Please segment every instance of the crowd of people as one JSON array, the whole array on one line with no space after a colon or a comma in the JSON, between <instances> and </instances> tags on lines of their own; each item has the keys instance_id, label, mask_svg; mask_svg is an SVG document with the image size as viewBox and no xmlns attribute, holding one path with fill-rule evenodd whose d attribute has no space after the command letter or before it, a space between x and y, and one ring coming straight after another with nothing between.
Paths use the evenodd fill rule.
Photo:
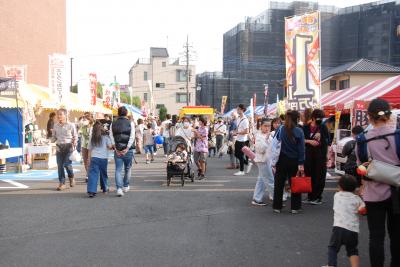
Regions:
<instances>
[{"instance_id":1,"label":"crowd of people","mask_svg":"<svg viewBox=\"0 0 400 267\"><path fill-rule=\"evenodd\" d=\"M121 197L130 190L131 168L135 153L146 155L146 164L151 164L159 150L158 145L162 145L166 161L181 162L187 159L188 153L192 154L197 168L197 179L207 179L207 158L229 154L230 164L226 169L237 170L233 176L242 176L251 171L253 164L257 165L259 171L251 203L257 206L266 206L269 198L272 203L272 211L277 214L282 212L286 200L290 197L290 213L295 214L302 212L302 204L319 205L323 204L323 195L327 173L328 159L332 139L328 129L330 121L325 119L325 113L319 109L307 109L301 113L294 110L288 110L285 115L273 119L261 118L255 121L245 116L246 109L245 105L239 105L229 118L218 117L215 123L201 116L179 118L168 114L163 122L150 115L146 120L139 119L135 122L129 117L126 108L120 106L117 119L106 118L101 121L95 121L89 112L81 118L79 132L73 124L67 122L66 109L57 110L57 121L53 126L50 137L57 143L57 159L59 178L59 185L56 190L65 190L65 167L72 188L75 184L74 175L69 156L78 145L82 155L87 177L87 192L90 198L96 196L99 178L102 191L108 194L109 188L107 170L109 152L114 151L116 194ZM359 266L357 246L359 227L358 213L365 207L370 235L369 249L371 266L383 266L384 260L385 224L390 238L391 266L400 266L400 256L396 252L400 251L400 220L399 189L389 185L365 179L357 173L357 167L361 164L368 165L359 157L357 139L361 134L368 140L367 147L369 157L394 165L400 165L400 159L397 155L400 144L396 144L394 132L396 127L392 122L390 108L386 101L377 99L371 102L368 109L370 125L367 131L357 125L352 130L354 139L344 147L343 154L349 157L344 169L346 173L338 182L338 191L334 198L334 220L332 236L329 246L329 266L336 266L336 256L341 246L345 245L352 266ZM302 200L302 194L291 192L290 188L292 177L311 177L311 191ZM171 140L176 136L181 136L186 142L187 146L177 146L176 151L171 151Z\"/></svg>"}]
</instances>

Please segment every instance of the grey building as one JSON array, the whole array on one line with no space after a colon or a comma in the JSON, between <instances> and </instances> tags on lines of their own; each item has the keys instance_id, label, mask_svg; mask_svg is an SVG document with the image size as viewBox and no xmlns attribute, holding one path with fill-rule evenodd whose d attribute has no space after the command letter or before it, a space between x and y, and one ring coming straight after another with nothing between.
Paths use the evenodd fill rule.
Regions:
<instances>
[{"instance_id":1,"label":"grey building","mask_svg":"<svg viewBox=\"0 0 400 267\"><path fill-rule=\"evenodd\" d=\"M275 102L277 94L281 100L284 96L285 72L284 29L284 18L317 10L321 13L321 57L322 68L333 67L363 58L391 65L400 66L400 1L384 1L355 6L341 9L333 6L320 5L314 2L306 2L296 1L291 3L269 2L268 8L258 16L247 19L230 30L223 35L223 75L198 75L197 83L201 83L201 91L196 94L208 97L198 97L198 104L204 104L214 106L218 101L210 96L220 94L214 91L218 84L228 89L228 107L233 107L240 103L248 103L250 97L255 93L257 94L257 105L263 104L264 84L268 84L270 89L270 103Z\"/></svg>"}]
</instances>

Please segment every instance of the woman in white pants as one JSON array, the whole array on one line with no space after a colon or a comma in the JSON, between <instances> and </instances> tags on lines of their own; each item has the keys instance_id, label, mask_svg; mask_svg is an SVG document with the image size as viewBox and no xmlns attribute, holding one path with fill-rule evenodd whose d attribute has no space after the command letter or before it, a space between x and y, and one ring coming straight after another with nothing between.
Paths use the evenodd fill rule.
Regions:
<instances>
[{"instance_id":1,"label":"woman in white pants","mask_svg":"<svg viewBox=\"0 0 400 267\"><path fill-rule=\"evenodd\" d=\"M254 161L258 167L259 173L254 192L253 197L252 204L259 206L264 206L267 204L263 200L266 188L270 186L268 181L273 180L273 175L270 161L268 153L268 149L270 144L269 135L270 123L267 118L263 118L261 122L260 131L258 131L255 137L255 157ZM271 188L267 188L270 192Z\"/></svg>"}]
</instances>

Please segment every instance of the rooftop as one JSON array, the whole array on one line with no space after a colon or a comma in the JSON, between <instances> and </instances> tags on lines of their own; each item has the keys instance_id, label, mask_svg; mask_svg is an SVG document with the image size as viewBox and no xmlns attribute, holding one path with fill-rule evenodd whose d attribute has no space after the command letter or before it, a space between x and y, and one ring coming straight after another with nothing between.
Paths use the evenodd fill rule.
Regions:
<instances>
[{"instance_id":1,"label":"rooftop","mask_svg":"<svg viewBox=\"0 0 400 267\"><path fill-rule=\"evenodd\" d=\"M168 52L166 48L161 48L151 47L150 50L150 55L151 59L153 57L169 57L169 56Z\"/></svg>"},{"instance_id":2,"label":"rooftop","mask_svg":"<svg viewBox=\"0 0 400 267\"><path fill-rule=\"evenodd\" d=\"M400 67L398 67L366 59L360 59L360 60L352 62L347 63L339 66L322 70L322 81L323 81L335 75L343 73L350 73L348 72L355 73L400 73Z\"/></svg>"}]
</instances>

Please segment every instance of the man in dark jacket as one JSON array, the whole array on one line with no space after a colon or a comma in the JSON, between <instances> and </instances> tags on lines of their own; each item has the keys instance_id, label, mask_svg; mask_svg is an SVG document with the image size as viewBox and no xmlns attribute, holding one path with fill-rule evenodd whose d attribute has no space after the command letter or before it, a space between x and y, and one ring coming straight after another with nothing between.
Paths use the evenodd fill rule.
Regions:
<instances>
[{"instance_id":1,"label":"man in dark jacket","mask_svg":"<svg viewBox=\"0 0 400 267\"><path fill-rule=\"evenodd\" d=\"M117 189L117 195L121 197L128 192L130 188L129 184L130 180L132 163L134 154L135 144L134 146L135 136L135 126L133 122L129 120L127 116L129 111L123 106L118 109L118 118L111 124L110 131L110 137L112 144L114 148L115 170L115 181ZM124 166L124 175L122 178L122 170Z\"/></svg>"}]
</instances>

